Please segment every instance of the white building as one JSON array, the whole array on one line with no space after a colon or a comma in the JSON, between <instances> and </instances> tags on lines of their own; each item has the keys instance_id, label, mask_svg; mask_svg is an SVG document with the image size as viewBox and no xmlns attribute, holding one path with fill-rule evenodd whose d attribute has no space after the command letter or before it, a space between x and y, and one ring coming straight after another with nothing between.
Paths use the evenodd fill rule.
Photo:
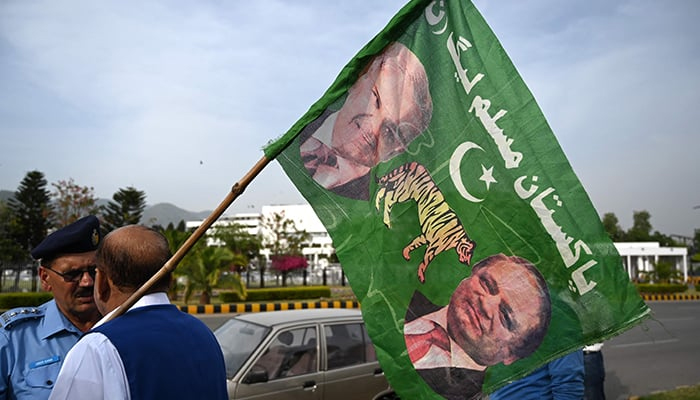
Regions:
<instances>
[{"instance_id":1,"label":"white building","mask_svg":"<svg viewBox=\"0 0 700 400\"><path fill-rule=\"evenodd\" d=\"M672 263L677 271L682 271L683 275L683 281L687 283L688 275L687 248L683 247L663 247L657 242L618 242L614 244L623 260L623 264L631 280L639 277L640 273L649 272L654 270L653 264L662 261L667 261Z\"/></svg>"},{"instance_id":2,"label":"white building","mask_svg":"<svg viewBox=\"0 0 700 400\"><path fill-rule=\"evenodd\" d=\"M306 204L300 205L275 205L263 206L261 209L261 218L266 219L275 214L283 213L285 218L293 221L297 229L304 231L310 235L310 242L302 249L302 253L307 259L311 270L318 268L325 268L328 264L328 260L335 251L331 238L324 226L310 205ZM260 232L264 240L270 240L270 234L261 227ZM269 251L263 251L262 254L269 258Z\"/></svg>"},{"instance_id":3,"label":"white building","mask_svg":"<svg viewBox=\"0 0 700 400\"><path fill-rule=\"evenodd\" d=\"M210 229L214 229L218 226L225 226L233 223L243 226L246 232L252 235L263 237L263 244L272 240L270 232L266 231L263 221L271 217L275 214L283 213L285 219L293 221L297 229L306 232L310 235L310 240L302 250L302 254L308 259L310 269L323 268L328 265L328 260L335 251L330 236L310 205L305 204L301 205L273 205L263 206L260 213L243 213L222 216L214 223ZM185 223L187 229L196 229L204 221L189 221ZM269 259L270 253L269 249L263 249L260 254ZM208 244L216 244L213 239L209 239Z\"/></svg>"},{"instance_id":4,"label":"white building","mask_svg":"<svg viewBox=\"0 0 700 400\"><path fill-rule=\"evenodd\" d=\"M259 233L260 225L260 214L256 213L245 213L243 214L237 214L233 216L227 216L225 215L216 220L209 229L212 231L218 227L230 225L234 223L242 226L245 232L256 237ZM203 222L203 220L198 220L196 221L187 221L185 224L185 228L189 231L194 230L200 226ZM208 236L207 241L207 245L211 246L220 244L214 239Z\"/></svg>"}]
</instances>

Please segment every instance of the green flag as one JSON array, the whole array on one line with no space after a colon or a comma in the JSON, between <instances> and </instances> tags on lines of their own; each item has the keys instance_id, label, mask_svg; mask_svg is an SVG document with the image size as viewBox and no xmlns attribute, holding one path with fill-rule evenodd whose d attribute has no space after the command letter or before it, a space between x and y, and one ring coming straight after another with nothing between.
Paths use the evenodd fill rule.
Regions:
<instances>
[{"instance_id":1,"label":"green flag","mask_svg":"<svg viewBox=\"0 0 700 400\"><path fill-rule=\"evenodd\" d=\"M623 271L621 260L537 104L487 24L470 1L414 1L405 6L376 37L367 44L343 70L327 92L286 135L266 148L266 157L275 158L310 203L332 236L339 260L362 307L363 315L381 364L392 386L403 399L469 398L494 389L559 356L618 334L646 317L650 312Z\"/></svg>"}]
</instances>

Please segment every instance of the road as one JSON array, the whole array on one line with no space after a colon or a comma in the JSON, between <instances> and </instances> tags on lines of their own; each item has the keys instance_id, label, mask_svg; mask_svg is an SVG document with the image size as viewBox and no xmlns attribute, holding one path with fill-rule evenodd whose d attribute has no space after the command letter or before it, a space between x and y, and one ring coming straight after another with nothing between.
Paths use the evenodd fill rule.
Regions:
<instances>
[{"instance_id":1,"label":"road","mask_svg":"<svg viewBox=\"0 0 700 400\"><path fill-rule=\"evenodd\" d=\"M654 314L653 318L640 325L605 343L603 349L606 371L605 391L607 399L628 399L630 395L646 395L655 391L672 389L679 386L700 384L700 318L700 301L659 301L648 303Z\"/></svg>"},{"instance_id":2,"label":"road","mask_svg":"<svg viewBox=\"0 0 700 400\"><path fill-rule=\"evenodd\" d=\"M653 317L645 322L606 342L603 348L606 371L605 391L608 400L625 400L634 395L644 395L660 390L669 390L679 386L700 384L700 317L700 301L659 301L648 303L653 312ZM197 316L214 330L233 314L209 314Z\"/></svg>"}]
</instances>

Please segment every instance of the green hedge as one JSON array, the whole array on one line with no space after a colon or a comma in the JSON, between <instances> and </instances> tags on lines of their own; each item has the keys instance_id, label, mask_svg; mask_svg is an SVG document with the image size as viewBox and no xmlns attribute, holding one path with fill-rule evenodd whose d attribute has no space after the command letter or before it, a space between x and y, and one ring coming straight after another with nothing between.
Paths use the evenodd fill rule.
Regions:
<instances>
[{"instance_id":1,"label":"green hedge","mask_svg":"<svg viewBox=\"0 0 700 400\"><path fill-rule=\"evenodd\" d=\"M40 305L52 299L53 297L52 293L48 292L17 292L15 293L0 293L0 309L5 310L17 307L28 307Z\"/></svg>"},{"instance_id":2,"label":"green hedge","mask_svg":"<svg viewBox=\"0 0 700 400\"><path fill-rule=\"evenodd\" d=\"M300 286L298 287L285 287L254 289L248 289L246 301L256 302L257 301L273 301L296 300L327 298L331 297L331 289L327 286ZM243 301L238 293L234 292L219 292L219 300L223 303L230 303Z\"/></svg>"},{"instance_id":3,"label":"green hedge","mask_svg":"<svg viewBox=\"0 0 700 400\"><path fill-rule=\"evenodd\" d=\"M680 293L684 292L689 288L684 284L647 284L641 283L635 285L640 293L653 294L657 294Z\"/></svg>"},{"instance_id":4,"label":"green hedge","mask_svg":"<svg viewBox=\"0 0 700 400\"><path fill-rule=\"evenodd\" d=\"M239 292L219 292L218 296L221 303L230 303L241 302L245 300L241 296Z\"/></svg>"}]
</instances>

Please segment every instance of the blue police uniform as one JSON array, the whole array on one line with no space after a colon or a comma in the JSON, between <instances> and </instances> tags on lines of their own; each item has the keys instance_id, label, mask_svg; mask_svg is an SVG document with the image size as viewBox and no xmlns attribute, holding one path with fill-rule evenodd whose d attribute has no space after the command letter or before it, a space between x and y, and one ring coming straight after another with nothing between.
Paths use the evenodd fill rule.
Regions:
<instances>
[{"instance_id":1,"label":"blue police uniform","mask_svg":"<svg viewBox=\"0 0 700 400\"><path fill-rule=\"evenodd\" d=\"M36 307L23 307L10 310L0 315L0 400L48 399L66 354L83 333L69 321L60 311L54 299ZM36 247L30 253L37 260L50 260L67 253L82 253L96 250L101 237L98 219L94 216L87 216L50 234Z\"/></svg>"},{"instance_id":2,"label":"blue police uniform","mask_svg":"<svg viewBox=\"0 0 700 400\"><path fill-rule=\"evenodd\" d=\"M0 316L0 369L3 375L0 381L0 399L48 399L66 353L78 340L82 334L59 310L53 300L36 307L15 308L6 312Z\"/></svg>"}]
</instances>

